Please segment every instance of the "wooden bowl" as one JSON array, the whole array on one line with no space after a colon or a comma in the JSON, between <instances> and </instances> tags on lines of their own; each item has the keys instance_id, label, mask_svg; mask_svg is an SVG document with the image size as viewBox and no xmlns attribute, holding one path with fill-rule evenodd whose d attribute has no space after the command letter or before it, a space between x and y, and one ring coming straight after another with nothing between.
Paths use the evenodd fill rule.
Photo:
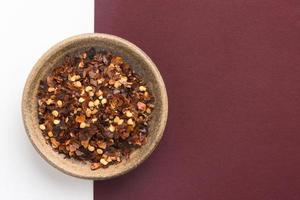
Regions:
<instances>
[{"instance_id":1,"label":"wooden bowl","mask_svg":"<svg viewBox=\"0 0 300 200\"><path fill-rule=\"evenodd\" d=\"M23 92L22 107L22 113L24 125L28 136L34 147L45 160L53 166L63 172L70 175L81 178L97 180L102 180L112 178L126 173L135 168L145 160L154 150L162 138L167 119L168 111L168 103L165 85L161 76L156 66L148 56L143 51L133 44L123 39L116 36L105 34L96 33L94 34L83 34L69 38L57 44L45 53L38 61L33 68L28 78ZM98 50L107 50L112 52L113 54L122 56L129 65L138 73L143 76L146 82L152 91L155 98L155 108L152 114L153 117L149 124L149 134L147 144L131 153L129 160L123 160L120 164L112 165L105 169L91 170L89 164L72 159L67 159L53 150L51 146L46 143L38 124L37 99L37 93L39 82L42 79L59 63L60 63L67 54L71 55L77 52L89 49L90 47L94 47Z\"/></svg>"}]
</instances>

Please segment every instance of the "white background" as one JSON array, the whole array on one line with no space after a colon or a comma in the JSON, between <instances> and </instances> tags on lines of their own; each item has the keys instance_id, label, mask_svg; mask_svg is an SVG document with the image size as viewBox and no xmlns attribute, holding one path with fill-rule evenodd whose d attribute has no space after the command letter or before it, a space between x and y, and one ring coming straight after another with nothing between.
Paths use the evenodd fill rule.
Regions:
<instances>
[{"instance_id":1,"label":"white background","mask_svg":"<svg viewBox=\"0 0 300 200\"><path fill-rule=\"evenodd\" d=\"M94 22L94 0L0 0L0 199L3 200L71 200L93 200L93 182L79 179L68 176L58 171L44 161L33 148L26 135L24 129L21 116L21 99L23 87L27 77L32 67L41 55L54 44L70 36L87 32L93 32Z\"/></svg>"}]
</instances>

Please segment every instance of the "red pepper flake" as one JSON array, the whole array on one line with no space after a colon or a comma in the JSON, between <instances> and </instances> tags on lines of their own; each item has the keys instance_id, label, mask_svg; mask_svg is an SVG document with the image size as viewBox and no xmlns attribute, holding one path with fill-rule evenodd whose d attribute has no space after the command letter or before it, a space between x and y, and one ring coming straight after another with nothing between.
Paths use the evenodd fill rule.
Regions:
<instances>
[{"instance_id":1,"label":"red pepper flake","mask_svg":"<svg viewBox=\"0 0 300 200\"><path fill-rule=\"evenodd\" d=\"M138 148L146 143L148 134L148 123L151 118L151 114L154 107L154 98L150 89L145 82L142 77L135 73L133 69L126 63L122 57L114 55L108 52L97 52L94 47L85 52L82 52L74 56L66 56L63 62L55 68L45 79L40 82L37 99L38 105L38 109L39 127L43 134L47 143L51 145L54 150L68 158L73 158L82 161L89 161L91 170L108 167L110 165L116 164L129 157L131 152Z\"/></svg>"}]
</instances>

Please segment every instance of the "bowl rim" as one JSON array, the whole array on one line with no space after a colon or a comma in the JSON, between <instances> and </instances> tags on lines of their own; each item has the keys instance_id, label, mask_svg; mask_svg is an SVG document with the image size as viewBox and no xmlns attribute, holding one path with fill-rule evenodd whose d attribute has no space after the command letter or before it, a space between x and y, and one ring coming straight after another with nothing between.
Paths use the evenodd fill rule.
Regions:
<instances>
[{"instance_id":1,"label":"bowl rim","mask_svg":"<svg viewBox=\"0 0 300 200\"><path fill-rule=\"evenodd\" d=\"M25 128L25 131L31 143L35 149L45 161L60 171L68 175L79 178L93 180L104 180L113 178L127 173L131 171L137 167L141 164L151 155L158 145L164 133L165 128L167 123L168 115L168 100L166 87L162 77L156 65L155 64L146 53L134 44L120 37L111 34L103 33L85 33L77 35L65 39L57 43L45 52L38 60L34 65L27 77L26 82L24 86L22 97L21 108L23 124ZM143 59L151 69L155 75L156 79L160 86L159 89L161 93L161 100L164 107L161 117L161 125L158 130L156 139L146 152L144 156L136 163L123 170L117 172L112 175L106 176L89 176L80 174L66 169L61 166L56 164L49 159L39 148L35 143L31 135L30 128L27 123L29 116L26 112L26 100L30 95L30 86L33 81L37 71L42 68L44 63L54 54L62 48L69 45L73 43L79 42L86 39L110 40L114 42L123 43L129 50L134 52L143 58Z\"/></svg>"}]
</instances>

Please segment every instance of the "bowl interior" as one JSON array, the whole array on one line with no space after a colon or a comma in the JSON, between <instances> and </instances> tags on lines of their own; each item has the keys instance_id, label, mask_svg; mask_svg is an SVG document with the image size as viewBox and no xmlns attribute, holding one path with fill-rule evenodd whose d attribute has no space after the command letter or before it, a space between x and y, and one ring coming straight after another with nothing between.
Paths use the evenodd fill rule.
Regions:
<instances>
[{"instance_id":1,"label":"bowl interior","mask_svg":"<svg viewBox=\"0 0 300 200\"><path fill-rule=\"evenodd\" d=\"M51 164L55 167L66 173L77 177L93 179L108 179L125 173L136 167L150 155L162 137L167 118L168 107L167 102L167 97L165 87L162 78L155 65L146 54L134 45L127 41L118 37L105 34L85 34L70 38L59 43L49 50L35 65L28 78L24 89L22 111L26 131L31 141L39 153ZM37 100L37 93L39 82L42 79L58 64L62 62L63 58L67 55L73 55L88 49L93 46L97 50L106 50L111 52L115 55L119 55L123 57L126 62L139 74L143 76L148 86L151 90L155 98L155 108L152 114L153 117L149 124L149 134L147 144L136 150L131 154L129 159L125 160L118 164L110 166L105 169L99 169L94 171L90 170L89 165L73 159L65 159L51 148L51 146L46 144L38 125Z\"/></svg>"}]
</instances>

